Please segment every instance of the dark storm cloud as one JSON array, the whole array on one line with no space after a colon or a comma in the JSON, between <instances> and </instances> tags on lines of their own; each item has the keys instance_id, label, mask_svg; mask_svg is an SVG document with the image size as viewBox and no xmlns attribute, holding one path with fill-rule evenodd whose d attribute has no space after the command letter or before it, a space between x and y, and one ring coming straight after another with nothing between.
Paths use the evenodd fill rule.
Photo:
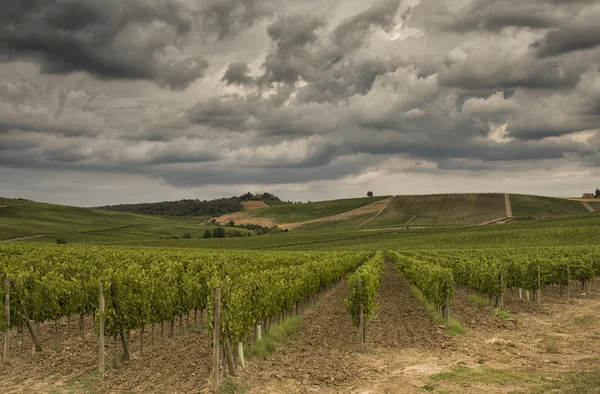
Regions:
<instances>
[{"instance_id":1,"label":"dark storm cloud","mask_svg":"<svg viewBox=\"0 0 600 394\"><path fill-rule=\"evenodd\" d=\"M506 28L548 29L566 25L580 14L581 10L595 4L597 0L532 0L528 1L514 0L475 0L469 1L457 0L453 1L421 0L411 13L411 17L408 21L408 25L412 27L423 27L430 31L436 30L461 34L474 31L487 32L495 34Z\"/></svg>"},{"instance_id":2,"label":"dark storm cloud","mask_svg":"<svg viewBox=\"0 0 600 394\"><path fill-rule=\"evenodd\" d=\"M208 29L217 33L219 39L227 38L238 33L242 30L253 26L260 21L274 13L276 9L276 0L203 0L202 18Z\"/></svg>"},{"instance_id":3,"label":"dark storm cloud","mask_svg":"<svg viewBox=\"0 0 600 394\"><path fill-rule=\"evenodd\" d=\"M254 82L254 78L249 75L250 69L247 63L241 62L235 62L229 64L227 69L222 78L222 81L229 85L235 84L240 85L250 85Z\"/></svg>"},{"instance_id":4,"label":"dark storm cloud","mask_svg":"<svg viewBox=\"0 0 600 394\"><path fill-rule=\"evenodd\" d=\"M267 55L263 65L264 73L260 80L264 83L280 82L290 84L297 82L301 78L305 81L318 83L323 80L335 78L343 85L349 85L342 81L346 73L337 71L339 67L355 63L346 59L366 44L367 39L372 31L377 29L388 32L395 25L394 20L400 4L399 0L386 0L374 4L366 10L344 20L340 23L327 35L320 31L326 26L326 21L320 16L309 14L296 15L280 18L270 25L267 30L269 36L275 44L275 50ZM315 97L319 102L324 100Z\"/></svg>"},{"instance_id":5,"label":"dark storm cloud","mask_svg":"<svg viewBox=\"0 0 600 394\"><path fill-rule=\"evenodd\" d=\"M345 20L335 28L332 34L332 40L338 46L341 51L347 51L354 47L364 45L365 35L372 27L379 28L387 32L395 25L394 21L400 5L400 0L384 0L375 4L366 10L356 15Z\"/></svg>"},{"instance_id":6,"label":"dark storm cloud","mask_svg":"<svg viewBox=\"0 0 600 394\"><path fill-rule=\"evenodd\" d=\"M401 2L392 0L366 3L322 0L285 4L279 0L182 0L146 1L5 0L1 14L0 51L14 56L0 65L0 168L136 174L179 187L238 184L285 184L323 181L335 186L339 180L373 173L428 172L517 173L543 164L548 172L555 165L592 167L600 165L600 68L600 50L596 43L598 2L545 0L474 0ZM396 160L408 163L389 168L389 162Z\"/></svg>"},{"instance_id":7,"label":"dark storm cloud","mask_svg":"<svg viewBox=\"0 0 600 394\"><path fill-rule=\"evenodd\" d=\"M533 43L531 47L536 50L537 55L541 57L548 57L560 55L582 50L588 50L600 46L600 24L596 18L595 20L587 22L587 24L570 26L550 31L540 40ZM597 17L600 17L600 13L597 13Z\"/></svg>"},{"instance_id":8,"label":"dark storm cloud","mask_svg":"<svg viewBox=\"0 0 600 394\"><path fill-rule=\"evenodd\" d=\"M193 21L183 5L173 0L155 1L130 0L125 2L110 0L100 2L93 0L57 0L53 1L31 0L5 0L0 6L0 52L16 58L28 58L40 63L43 72L51 74L67 74L81 70L103 79L145 79L158 81L161 85L181 90L203 74L209 63L197 56L177 58L168 58L167 48L181 46L192 28Z\"/></svg>"}]
</instances>

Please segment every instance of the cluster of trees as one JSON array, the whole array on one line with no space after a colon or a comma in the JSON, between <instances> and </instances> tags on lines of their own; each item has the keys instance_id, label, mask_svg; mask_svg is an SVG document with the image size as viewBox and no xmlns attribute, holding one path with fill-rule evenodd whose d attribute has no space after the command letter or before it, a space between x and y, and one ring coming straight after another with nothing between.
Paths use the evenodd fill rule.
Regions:
<instances>
[{"instance_id":1,"label":"cluster of trees","mask_svg":"<svg viewBox=\"0 0 600 394\"><path fill-rule=\"evenodd\" d=\"M153 215L176 216L208 216L213 217L242 211L243 208L241 204L243 201L258 200L282 204L286 202L281 201L278 197L270 193L254 194L249 192L240 196L233 196L229 198L223 198L212 200L186 199L177 201L167 201L152 203L124 204L96 207L100 209L130 213Z\"/></svg>"},{"instance_id":2,"label":"cluster of trees","mask_svg":"<svg viewBox=\"0 0 600 394\"><path fill-rule=\"evenodd\" d=\"M600 198L600 189L596 189L595 193L595 197Z\"/></svg>"},{"instance_id":3,"label":"cluster of trees","mask_svg":"<svg viewBox=\"0 0 600 394\"><path fill-rule=\"evenodd\" d=\"M290 231L287 229L283 229L277 226L267 227L269 226L262 226L258 224L246 224L236 225L235 221L231 220L224 226L242 228L253 231L258 235L271 234ZM204 234L204 238L212 238L235 237L246 236L251 234L245 232L241 232L238 230L226 230L222 227L219 227L212 230L206 230ZM214 219L204 223L211 225L221 225Z\"/></svg>"}]
</instances>

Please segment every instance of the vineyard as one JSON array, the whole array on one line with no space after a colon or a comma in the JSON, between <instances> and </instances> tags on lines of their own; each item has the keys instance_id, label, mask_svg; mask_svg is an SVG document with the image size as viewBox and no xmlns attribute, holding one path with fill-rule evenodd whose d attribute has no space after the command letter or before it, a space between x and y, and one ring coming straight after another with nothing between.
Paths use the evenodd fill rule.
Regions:
<instances>
[{"instance_id":1,"label":"vineyard","mask_svg":"<svg viewBox=\"0 0 600 394\"><path fill-rule=\"evenodd\" d=\"M342 231L305 231L225 239L157 239L147 234L117 242L121 229L109 234L71 234L68 245L56 245L54 235L0 245L0 299L5 301L0 314L0 329L6 333L0 343L7 361L0 363L0 392L207 392L212 391L262 393L297 392L303 387L315 392L353 392L355 386L386 393L408 384L407 392L421 392L423 387L440 387L440 391L457 392L468 384L472 392L491 391L470 378L454 384L464 371L464 359L469 371L478 370L481 360L502 360L485 368L523 368L518 363L525 347L532 375L514 375L515 391L525 384L537 392L566 386L559 376L572 373L583 355L590 358L599 291L600 259L600 213L587 213L542 220L518 220L491 226L455 225L469 218L463 213L440 209L435 221L455 224L390 230L344 231L343 221L337 223ZM504 194L444 196L451 206L477 206L481 218L491 212L506 215ZM441 370L405 380L412 366L420 371L424 364ZM421 205L405 196L394 208L415 212ZM375 216L366 215L348 219L371 227L386 210ZM560 320L560 337L547 330ZM547 368L547 358L561 367ZM589 360L592 374L600 366ZM384 371L381 359L394 368ZM540 371L546 371L544 383L539 382Z\"/></svg>"},{"instance_id":2,"label":"vineyard","mask_svg":"<svg viewBox=\"0 0 600 394\"><path fill-rule=\"evenodd\" d=\"M511 194L511 203L514 217L536 217L570 215L579 214L587 212L586 208L578 201L556 198L539 196L535 196L515 194Z\"/></svg>"},{"instance_id":3,"label":"vineyard","mask_svg":"<svg viewBox=\"0 0 600 394\"><path fill-rule=\"evenodd\" d=\"M465 225L485 223L506 217L505 199L503 194L452 194L448 195L408 196L396 196L382 213L360 227L367 228L386 227L402 225L412 226L435 225Z\"/></svg>"},{"instance_id":4,"label":"vineyard","mask_svg":"<svg viewBox=\"0 0 600 394\"><path fill-rule=\"evenodd\" d=\"M591 206L594 211L596 212L600 212L600 201L594 201L590 202L587 202L589 206Z\"/></svg>"}]
</instances>

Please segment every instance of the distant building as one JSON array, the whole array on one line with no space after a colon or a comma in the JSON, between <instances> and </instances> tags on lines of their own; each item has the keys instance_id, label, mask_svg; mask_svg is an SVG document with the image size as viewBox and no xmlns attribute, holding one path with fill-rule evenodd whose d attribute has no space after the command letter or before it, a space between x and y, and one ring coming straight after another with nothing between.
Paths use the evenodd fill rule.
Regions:
<instances>
[{"instance_id":1,"label":"distant building","mask_svg":"<svg viewBox=\"0 0 600 394\"><path fill-rule=\"evenodd\" d=\"M594 198L595 196L595 194L593 193L584 193L582 198Z\"/></svg>"}]
</instances>

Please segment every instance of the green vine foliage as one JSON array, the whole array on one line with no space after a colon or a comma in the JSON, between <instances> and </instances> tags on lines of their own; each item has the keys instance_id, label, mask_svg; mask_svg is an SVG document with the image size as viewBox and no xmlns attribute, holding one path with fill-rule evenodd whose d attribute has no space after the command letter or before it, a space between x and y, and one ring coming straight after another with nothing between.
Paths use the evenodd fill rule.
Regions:
<instances>
[{"instance_id":1,"label":"green vine foliage","mask_svg":"<svg viewBox=\"0 0 600 394\"><path fill-rule=\"evenodd\" d=\"M565 286L571 281L589 281L600 275L600 247L588 247L529 248L507 249L479 249L469 250L402 252L396 255L415 259L422 262L433 263L451 270L455 281L480 293L491 296L498 296L508 288L519 288L531 291L538 289L538 275L540 286L556 285Z\"/></svg>"},{"instance_id":2,"label":"green vine foliage","mask_svg":"<svg viewBox=\"0 0 600 394\"><path fill-rule=\"evenodd\" d=\"M441 306L445 304L447 297L451 298L454 291L455 282L452 270L444 267L436 263L434 259L428 260L422 260L400 254L400 253L390 251L388 254L392 259L398 270L404 274L412 285L416 286L430 303L437 306Z\"/></svg>"},{"instance_id":3,"label":"green vine foliage","mask_svg":"<svg viewBox=\"0 0 600 394\"><path fill-rule=\"evenodd\" d=\"M346 308L351 317L352 321L355 326L359 326L360 322L360 307L363 306L363 317L368 320L372 318L377 308L376 298L383 270L384 256L383 252L379 251L364 264L357 269L353 274L349 276L348 283L349 291L345 301Z\"/></svg>"},{"instance_id":4,"label":"green vine foliage","mask_svg":"<svg viewBox=\"0 0 600 394\"><path fill-rule=\"evenodd\" d=\"M121 330L137 329L146 324L169 321L188 314L192 310L207 310L207 317L211 323L214 304L214 286L220 286L222 293L222 333L235 341L241 340L262 320L287 310L295 303L322 289L363 263L370 256L368 252L351 253L222 251L151 248L133 248L49 245L9 244L0 246L0 280L13 279L16 288L11 295L11 326L20 326L26 318L22 312L27 309L31 321L42 322L76 314L98 314L100 282L104 288L106 335L115 335ZM0 327L4 329L5 321L3 307L0 313ZM4 285L0 293L4 299Z\"/></svg>"}]
</instances>

